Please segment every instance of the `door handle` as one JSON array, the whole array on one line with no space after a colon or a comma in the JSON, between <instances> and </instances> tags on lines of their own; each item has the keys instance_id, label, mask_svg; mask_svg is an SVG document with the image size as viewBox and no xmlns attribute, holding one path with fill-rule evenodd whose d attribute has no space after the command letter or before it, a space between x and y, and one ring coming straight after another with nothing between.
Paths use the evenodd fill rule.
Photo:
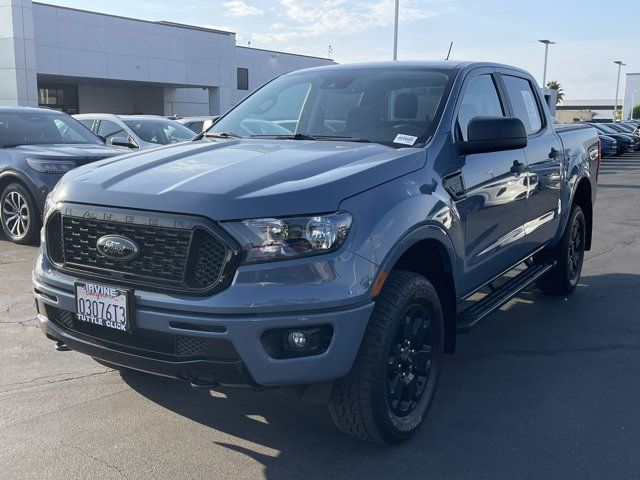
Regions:
<instances>
[{"instance_id":1,"label":"door handle","mask_svg":"<svg viewBox=\"0 0 640 480\"><path fill-rule=\"evenodd\" d=\"M526 169L526 164L521 162L517 160L515 160L510 170L513 174L517 175L525 171Z\"/></svg>"}]
</instances>

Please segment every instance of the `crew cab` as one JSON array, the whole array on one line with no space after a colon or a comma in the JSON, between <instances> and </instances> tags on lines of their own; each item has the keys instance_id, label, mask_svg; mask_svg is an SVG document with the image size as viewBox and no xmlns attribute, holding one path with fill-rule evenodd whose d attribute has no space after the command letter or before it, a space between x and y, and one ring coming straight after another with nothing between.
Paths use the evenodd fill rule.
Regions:
<instances>
[{"instance_id":1,"label":"crew cab","mask_svg":"<svg viewBox=\"0 0 640 480\"><path fill-rule=\"evenodd\" d=\"M545 293L567 295L578 286L585 251L590 249L600 152L597 131L586 125L554 127L538 86L528 72L496 63L450 62L401 62L319 67L283 75L261 88L219 119L200 140L103 161L71 171L48 198L42 247L35 261L33 280L39 321L43 332L61 348L77 350L110 365L184 379L199 388L232 385L279 388L295 396L325 402L338 428L367 442L398 443L416 433L433 400L445 353L454 353L457 334L468 332L534 281ZM469 297L485 292L484 297L467 305Z\"/></svg>"}]
</instances>

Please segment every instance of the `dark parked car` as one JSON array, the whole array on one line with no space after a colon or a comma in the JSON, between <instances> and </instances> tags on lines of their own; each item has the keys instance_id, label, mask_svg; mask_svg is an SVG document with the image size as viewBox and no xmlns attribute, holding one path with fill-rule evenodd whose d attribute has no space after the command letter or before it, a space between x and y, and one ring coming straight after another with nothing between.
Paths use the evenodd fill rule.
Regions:
<instances>
[{"instance_id":1,"label":"dark parked car","mask_svg":"<svg viewBox=\"0 0 640 480\"><path fill-rule=\"evenodd\" d=\"M598 133L598 137L601 143L601 148L602 156L613 156L619 154L618 149L618 143L616 139L610 136Z\"/></svg>"},{"instance_id":2,"label":"dark parked car","mask_svg":"<svg viewBox=\"0 0 640 480\"><path fill-rule=\"evenodd\" d=\"M30 243L36 240L41 224L41 216L46 196L64 174L77 166L123 153L122 149L107 147L102 141L86 128L67 114L47 109L23 107L0 107L0 217L3 230L8 239L16 243Z\"/></svg>"},{"instance_id":3,"label":"dark parked car","mask_svg":"<svg viewBox=\"0 0 640 480\"><path fill-rule=\"evenodd\" d=\"M632 134L628 133L622 133L610 126L610 124L594 123L587 124L595 128L598 132L616 139L618 143L618 155L621 155L626 152L640 149L640 139Z\"/></svg>"},{"instance_id":4,"label":"dark parked car","mask_svg":"<svg viewBox=\"0 0 640 480\"><path fill-rule=\"evenodd\" d=\"M632 127L629 125L621 123L608 123L607 126L621 133L635 134L636 128Z\"/></svg>"},{"instance_id":5,"label":"dark parked car","mask_svg":"<svg viewBox=\"0 0 640 480\"><path fill-rule=\"evenodd\" d=\"M42 248L35 261L33 282L40 326L47 337L108 364L184 379L196 388L213 388L219 384L282 388L294 395L326 402L337 426L350 435L372 442L397 443L411 436L422 423L434 397L445 353L454 353L457 333L467 332L533 282L546 293L567 295L578 286L585 252L590 246L600 158L597 131L587 126L554 127L540 89L530 74L510 66L473 62L389 62L376 64L321 67L283 75L257 91L220 119L206 139L133 154L122 161L105 160L70 172L50 196ZM465 301L481 290L489 295L468 305Z\"/></svg>"}]
</instances>

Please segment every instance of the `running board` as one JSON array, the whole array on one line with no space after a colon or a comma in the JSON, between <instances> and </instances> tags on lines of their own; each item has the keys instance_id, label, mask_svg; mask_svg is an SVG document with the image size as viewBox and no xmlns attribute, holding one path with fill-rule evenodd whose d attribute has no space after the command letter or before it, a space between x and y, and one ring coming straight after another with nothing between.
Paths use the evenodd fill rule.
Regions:
<instances>
[{"instance_id":1,"label":"running board","mask_svg":"<svg viewBox=\"0 0 640 480\"><path fill-rule=\"evenodd\" d=\"M552 262L529 267L499 287L495 289L484 298L462 312L458 315L457 326L457 333L466 333L473 329L479 322L491 313L505 304L520 292L555 266Z\"/></svg>"}]
</instances>

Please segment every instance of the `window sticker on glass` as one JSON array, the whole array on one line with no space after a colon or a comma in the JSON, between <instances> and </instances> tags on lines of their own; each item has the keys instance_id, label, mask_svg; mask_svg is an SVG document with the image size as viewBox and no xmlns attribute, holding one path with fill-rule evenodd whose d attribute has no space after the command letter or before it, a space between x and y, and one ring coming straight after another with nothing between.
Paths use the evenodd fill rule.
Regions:
<instances>
[{"instance_id":1,"label":"window sticker on glass","mask_svg":"<svg viewBox=\"0 0 640 480\"><path fill-rule=\"evenodd\" d=\"M532 132L537 132L541 127L541 122L536 104L532 94L529 90L525 90L521 92L524 103L526 107L531 128Z\"/></svg>"},{"instance_id":2,"label":"window sticker on glass","mask_svg":"<svg viewBox=\"0 0 640 480\"><path fill-rule=\"evenodd\" d=\"M394 138L394 143L413 146L416 142L418 138L418 137L403 134L399 134Z\"/></svg>"}]
</instances>

